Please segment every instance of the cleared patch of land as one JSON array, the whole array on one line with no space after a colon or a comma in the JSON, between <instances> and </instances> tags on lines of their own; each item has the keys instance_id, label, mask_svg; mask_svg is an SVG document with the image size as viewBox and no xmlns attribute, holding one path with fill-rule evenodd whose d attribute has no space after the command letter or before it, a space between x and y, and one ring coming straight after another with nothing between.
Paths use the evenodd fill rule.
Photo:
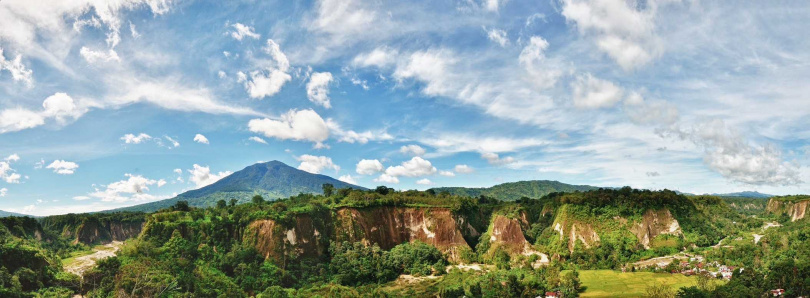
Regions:
<instances>
[{"instance_id":1,"label":"cleared patch of land","mask_svg":"<svg viewBox=\"0 0 810 298\"><path fill-rule=\"evenodd\" d=\"M579 276L582 286L586 287L585 292L581 293L581 297L641 297L645 296L647 287L656 283L668 285L674 290L684 287L693 286L697 284L697 277L688 277L681 274L658 273L646 272L631 272L623 273L619 271L607 270L580 270Z\"/></svg>"},{"instance_id":2,"label":"cleared patch of land","mask_svg":"<svg viewBox=\"0 0 810 298\"><path fill-rule=\"evenodd\" d=\"M99 245L93 248L93 251L80 252L73 256L62 260L62 263L65 271L76 274L80 276L87 270L95 266L96 261L105 258L115 256L115 254L123 244L123 242L117 241L112 241L114 242L104 245Z\"/></svg>"}]
</instances>

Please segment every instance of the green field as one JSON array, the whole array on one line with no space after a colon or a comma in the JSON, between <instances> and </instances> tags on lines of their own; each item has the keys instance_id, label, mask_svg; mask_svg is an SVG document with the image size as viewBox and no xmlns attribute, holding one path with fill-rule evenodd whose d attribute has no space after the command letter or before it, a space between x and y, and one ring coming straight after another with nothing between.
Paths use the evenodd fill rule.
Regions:
<instances>
[{"instance_id":1,"label":"green field","mask_svg":"<svg viewBox=\"0 0 810 298\"><path fill-rule=\"evenodd\" d=\"M679 274L640 272L635 272L621 273L620 271L606 270L579 270L581 285L586 287L585 292L581 293L581 297L640 297L645 295L647 286L657 283L668 285L676 292L678 288L696 285L697 277L689 277Z\"/></svg>"}]
</instances>

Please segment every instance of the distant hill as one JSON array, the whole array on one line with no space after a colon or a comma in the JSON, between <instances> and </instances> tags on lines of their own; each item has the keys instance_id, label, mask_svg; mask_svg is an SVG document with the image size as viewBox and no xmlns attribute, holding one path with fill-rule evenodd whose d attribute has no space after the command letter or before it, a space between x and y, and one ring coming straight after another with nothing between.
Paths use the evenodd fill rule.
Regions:
<instances>
[{"instance_id":1,"label":"distant hill","mask_svg":"<svg viewBox=\"0 0 810 298\"><path fill-rule=\"evenodd\" d=\"M773 195L760 193L756 191L744 191L742 192L729 193L719 194L712 194L713 196L726 197L731 197L752 198L769 198L775 196Z\"/></svg>"},{"instance_id":2,"label":"distant hill","mask_svg":"<svg viewBox=\"0 0 810 298\"><path fill-rule=\"evenodd\" d=\"M520 199L521 197L538 198L554 192L562 192L585 191L599 189L598 187L583 185L574 185L563 183L557 181L541 180L536 180L532 181L524 181L505 183L486 188L445 187L433 188L436 193L444 192L445 191L455 195L474 197L482 195L495 198L502 200L512 201Z\"/></svg>"},{"instance_id":3,"label":"distant hill","mask_svg":"<svg viewBox=\"0 0 810 298\"><path fill-rule=\"evenodd\" d=\"M12 212L11 212L0 210L0 217L17 216L27 216L32 217L29 215L23 214Z\"/></svg>"},{"instance_id":4,"label":"distant hill","mask_svg":"<svg viewBox=\"0 0 810 298\"><path fill-rule=\"evenodd\" d=\"M112 210L106 212L125 211L132 211L151 212L172 206L178 201L183 200L188 201L190 206L197 207L207 207L214 206L218 200L238 199L240 203L248 202L254 195L258 194L269 200L289 197L302 193L309 193L318 194L322 193L322 185L328 183L334 185L336 189L345 188L366 189L359 186L343 182L328 176L318 174L314 174L291 167L278 160L265 163L259 163L249 166L222 179L210 185L183 193L174 198Z\"/></svg>"}]
</instances>

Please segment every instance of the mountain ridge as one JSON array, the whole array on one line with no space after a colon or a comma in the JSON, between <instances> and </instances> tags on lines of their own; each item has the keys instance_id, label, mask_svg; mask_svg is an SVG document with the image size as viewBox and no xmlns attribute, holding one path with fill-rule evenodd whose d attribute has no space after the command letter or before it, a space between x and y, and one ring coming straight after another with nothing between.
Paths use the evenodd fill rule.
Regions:
<instances>
[{"instance_id":1,"label":"mountain ridge","mask_svg":"<svg viewBox=\"0 0 810 298\"><path fill-rule=\"evenodd\" d=\"M235 199L240 203L248 202L255 195L260 195L269 200L289 197L302 193L321 193L323 184L332 184L336 189L343 188L367 189L360 186L350 184L322 174L315 174L294 168L280 161L274 160L269 162L252 164L209 185L194 190L190 190L168 199L132 206L103 211L102 212L136 211L151 212L169 207L182 200L188 201L189 205L193 207L207 207L214 206L218 200L227 200Z\"/></svg>"},{"instance_id":2,"label":"mountain ridge","mask_svg":"<svg viewBox=\"0 0 810 298\"><path fill-rule=\"evenodd\" d=\"M566 192L596 190L601 187L585 185L574 185L552 180L529 180L525 181L510 182L498 184L490 187L471 188L465 187L443 187L431 188L437 193L446 191L452 194L473 197L478 197L482 195L508 201L514 201L524 197L538 199L550 193L557 192Z\"/></svg>"}]
</instances>

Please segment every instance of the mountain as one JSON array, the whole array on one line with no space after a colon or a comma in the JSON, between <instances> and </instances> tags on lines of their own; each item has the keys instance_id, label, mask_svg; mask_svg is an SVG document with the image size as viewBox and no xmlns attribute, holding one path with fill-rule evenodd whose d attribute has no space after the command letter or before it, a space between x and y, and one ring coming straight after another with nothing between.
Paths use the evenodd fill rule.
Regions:
<instances>
[{"instance_id":1,"label":"mountain","mask_svg":"<svg viewBox=\"0 0 810 298\"><path fill-rule=\"evenodd\" d=\"M30 218L30 215L28 215L17 213L0 210L0 217L16 216L20 217L29 216Z\"/></svg>"},{"instance_id":2,"label":"mountain","mask_svg":"<svg viewBox=\"0 0 810 298\"><path fill-rule=\"evenodd\" d=\"M223 178L215 183L195 190L188 191L170 199L107 211L109 212L122 211L134 211L151 212L169 207L182 200L188 201L190 206L197 207L207 207L214 206L218 200L227 200L236 199L241 203L248 202L254 195L258 194L269 200L289 197L303 193L309 193L318 194L322 193L322 184L333 184L336 189L345 188L366 189L359 186L343 182L328 176L318 174L314 174L291 167L279 161L270 162L254 164Z\"/></svg>"},{"instance_id":3,"label":"mountain","mask_svg":"<svg viewBox=\"0 0 810 298\"><path fill-rule=\"evenodd\" d=\"M433 188L436 193L447 192L456 195L475 197L482 195L495 198L502 200L512 201L520 199L521 197L538 198L554 192L562 192L585 191L599 189L598 187L583 185L574 185L562 183L557 181L541 180L534 180L532 181L523 181L499 184L488 188L445 187Z\"/></svg>"},{"instance_id":4,"label":"mountain","mask_svg":"<svg viewBox=\"0 0 810 298\"><path fill-rule=\"evenodd\" d=\"M742 192L729 193L719 194L712 194L713 196L726 197L734 197L755 198L768 198L773 197L773 195L760 193L756 191L744 191Z\"/></svg>"}]
</instances>

